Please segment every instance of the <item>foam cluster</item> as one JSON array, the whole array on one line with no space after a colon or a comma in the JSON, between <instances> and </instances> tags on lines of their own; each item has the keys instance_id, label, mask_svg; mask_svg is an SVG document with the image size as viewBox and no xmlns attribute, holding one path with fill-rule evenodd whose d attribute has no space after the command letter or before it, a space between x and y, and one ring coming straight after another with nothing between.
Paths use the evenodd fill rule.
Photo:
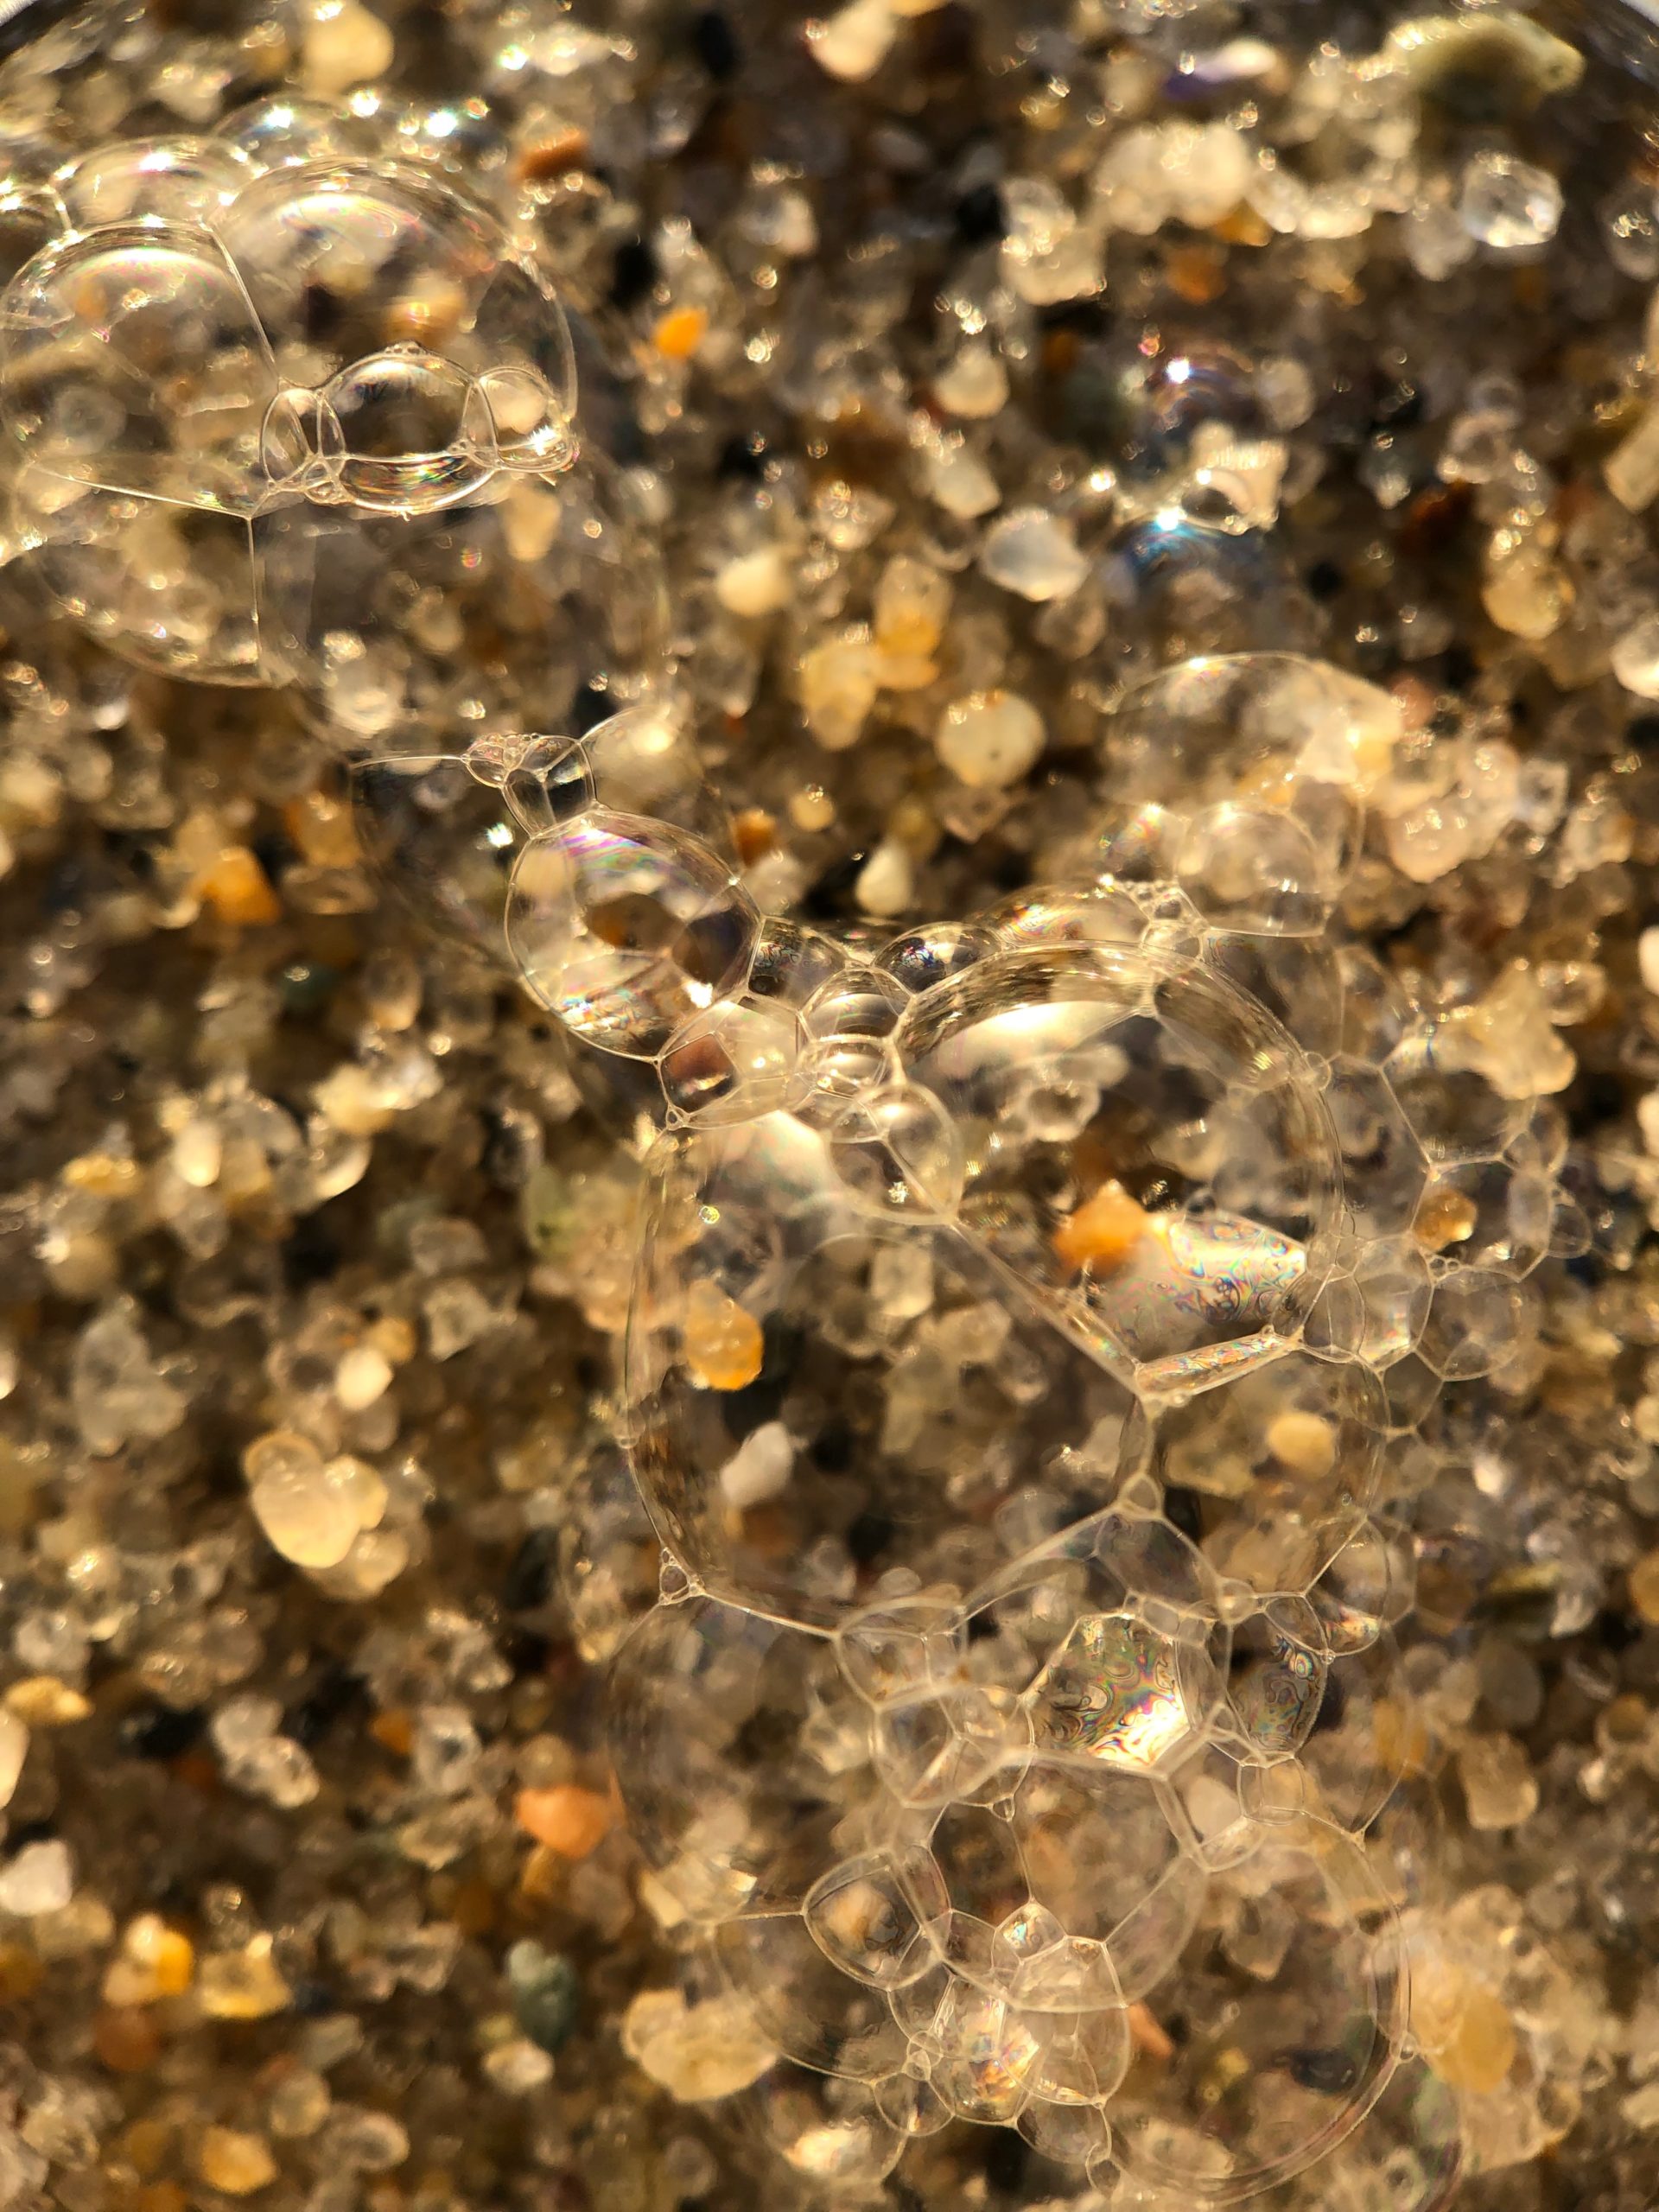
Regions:
<instances>
[{"instance_id":1,"label":"foam cluster","mask_svg":"<svg viewBox=\"0 0 1659 2212\"><path fill-rule=\"evenodd\" d=\"M1394 1453L1446 1383L1487 1374L1526 1344L1530 1273L1551 1245L1561 1143L1522 994L1413 1020L1370 958L1326 927L1360 849L1367 793L1400 738L1387 695L1305 658L1260 653L1182 664L1128 696L1103 733L1121 803L1076 844L1074 872L962 923L839 938L759 912L719 842L692 749L661 709L634 709L578 739L493 740L444 763L379 764L361 780L367 835L407 854L421 825L397 810L410 780L448 775L469 849L498 854L494 887L475 887L477 934L495 917L524 984L658 1124L626 1361L632 1459L671 1567L666 1596L618 1658L613 1757L660 1915L688 1939L688 1974L735 1999L775 2064L757 2092L772 2140L804 2174L848 2184L880 2179L912 2138L957 2120L1016 2127L1039 2151L1154 2202L1233 2202L1342 2157L1397 2156L1402 2094L1429 2182L1450 2155L1446 2102L1415 2056L1400 1910L1414 1893L1394 1827L1424 1746L1393 1631L1413 1606L1411 1454ZM1402 2064L1414 2087L1378 2104Z\"/></svg>"},{"instance_id":2,"label":"foam cluster","mask_svg":"<svg viewBox=\"0 0 1659 2212\"><path fill-rule=\"evenodd\" d=\"M423 720L448 729L465 710L448 668L484 550L506 531L525 607L497 606L503 661L517 657L512 638L540 622L513 705L563 711L580 682L556 683L569 657L594 664L626 632L626 651L648 660L656 577L618 512L608 455L580 433L572 327L531 241L437 164L399 158L341 110L274 99L232 115L211 134L115 143L9 184L5 249L21 260L0 298L8 456L18 528L62 610L100 642L141 664L191 682L295 688L335 742L405 745Z\"/></svg>"}]
</instances>

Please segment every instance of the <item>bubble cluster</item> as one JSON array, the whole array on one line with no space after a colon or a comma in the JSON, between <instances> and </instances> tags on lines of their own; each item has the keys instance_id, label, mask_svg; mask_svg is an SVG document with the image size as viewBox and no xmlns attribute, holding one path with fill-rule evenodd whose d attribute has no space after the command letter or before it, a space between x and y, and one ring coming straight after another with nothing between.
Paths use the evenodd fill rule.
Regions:
<instances>
[{"instance_id":1,"label":"bubble cluster","mask_svg":"<svg viewBox=\"0 0 1659 2212\"><path fill-rule=\"evenodd\" d=\"M1219 1576L1161 1512L1155 1486L1135 1479L1113 1504L1010 1560L965 1595L910 1580L818 1632L694 1593L658 1609L618 1658L612 1716L613 1752L641 1848L674 1909L706 1929L713 1961L786 2062L832 2076L864 2113L866 2178L887 2170L909 2139L958 2119L1014 2126L1048 2156L1219 2202L1234 2202L1307 2165L1360 2121L1394 2069L1404 2030L1403 1957L1389 1904L1356 1835L1394 1786L1389 1732L1372 1723L1394 1665L1360 1663L1387 1634L1334 1586L1265 1600ZM1317 1759L1299 1756L1334 1700L1354 1706Z\"/></svg>"},{"instance_id":2,"label":"bubble cluster","mask_svg":"<svg viewBox=\"0 0 1659 2212\"><path fill-rule=\"evenodd\" d=\"M580 737L483 741L458 760L376 766L359 794L395 868L422 855L480 944L499 930L523 983L658 1123L626 1349L626 1413L633 1469L673 1571L664 1599L617 1656L611 1727L614 1767L663 1917L695 1936L689 1956L764 2040L772 2066L745 2096L786 2160L823 2155L839 2183L879 2181L913 2139L957 2120L1007 2126L1101 2184L1224 2205L1290 2181L1363 2129L1376 2153L1400 2115L1384 2093L1414 2056L1401 1903L1414 1894L1417 1696L1392 1634L1413 1605L1413 1462L1393 1448L1441 1391L1520 1354L1530 1326L1526 1277L1553 1244L1561 1148L1521 976L1439 1019L1408 1015L1380 967L1329 927L1362 850L1368 798L1402 741L1394 700L1322 663L1267 652L1183 662L1128 694L1102 733L1115 804L1067 852L1059 874L969 921L839 937L758 911L669 709L636 707ZM420 818L432 776L451 855Z\"/></svg>"},{"instance_id":3,"label":"bubble cluster","mask_svg":"<svg viewBox=\"0 0 1659 2212\"><path fill-rule=\"evenodd\" d=\"M119 143L77 156L41 180L26 209L39 243L0 296L12 497L43 576L65 611L99 641L146 666L198 682L297 687L348 750L406 743L410 724L454 729L460 694L446 670L486 576L512 578L495 610L504 709L564 711L582 684L645 668L656 647L653 575L605 450L579 424L573 329L535 252L505 215L433 166L398 157L343 112L278 101L232 116L213 135Z\"/></svg>"}]
</instances>

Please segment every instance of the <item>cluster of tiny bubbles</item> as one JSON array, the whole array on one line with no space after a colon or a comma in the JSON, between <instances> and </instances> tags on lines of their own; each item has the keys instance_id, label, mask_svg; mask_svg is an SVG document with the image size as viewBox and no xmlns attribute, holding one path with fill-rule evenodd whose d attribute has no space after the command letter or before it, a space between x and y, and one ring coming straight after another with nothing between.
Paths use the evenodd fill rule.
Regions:
<instances>
[{"instance_id":1,"label":"cluster of tiny bubbles","mask_svg":"<svg viewBox=\"0 0 1659 2212\"><path fill-rule=\"evenodd\" d=\"M1414 1605L1416 1459L1402 1446L1443 1388L1499 1369L1533 1327L1527 1277L1547 1252L1573 1249L1538 1012L1515 978L1472 1007L1411 1013L1372 957L1341 941L1338 905L1362 855L1368 802L1403 740L1395 700L1336 667L1278 652L1188 660L1126 695L1101 735L1112 803L1038 884L974 918L849 941L761 912L747 894L675 712L643 703L577 735L480 740L463 757L377 764L368 774L383 864L485 948L493 935L525 988L658 1123L626 1349L626 1414L633 1471L666 1554L662 1599L615 1656L611 1749L658 1919L681 1934L688 1993L741 2010L762 2051L731 2088L749 2129L810 2182L874 2185L918 2137L956 2120L1008 2127L1127 2206L1226 2205L1271 2190L1274 2205L1443 2204L1459 2169L1455 2111L1414 2042L1402 1921L1434 1856L1420 1698L1395 1636Z\"/></svg>"},{"instance_id":2,"label":"cluster of tiny bubbles","mask_svg":"<svg viewBox=\"0 0 1659 2212\"><path fill-rule=\"evenodd\" d=\"M661 600L639 500L579 407L572 326L514 209L476 198L397 116L378 129L328 103L270 99L205 136L117 143L48 168L14 162L6 200L0 347L13 525L61 608L102 644L148 667L194 682L295 688L320 732L353 753L570 717L584 697L619 703L651 680L661 647Z\"/></svg>"}]
</instances>

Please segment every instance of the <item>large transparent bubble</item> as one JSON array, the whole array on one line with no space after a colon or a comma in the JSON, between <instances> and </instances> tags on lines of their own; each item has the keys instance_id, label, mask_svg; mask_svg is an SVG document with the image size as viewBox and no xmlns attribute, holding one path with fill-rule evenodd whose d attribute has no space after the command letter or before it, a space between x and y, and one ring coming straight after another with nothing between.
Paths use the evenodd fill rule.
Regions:
<instances>
[{"instance_id":1,"label":"large transparent bubble","mask_svg":"<svg viewBox=\"0 0 1659 2212\"><path fill-rule=\"evenodd\" d=\"M841 1688L825 1641L696 1597L681 1605L658 1606L631 1635L613 1665L607 1717L614 1767L628 1802L632 1833L649 1867L680 1910L698 1922L718 1922L763 1904L796 1903L821 1873L836 1815L833 1777L815 1753L827 1747L811 1724L826 1709L823 1685Z\"/></svg>"},{"instance_id":2,"label":"large transparent bubble","mask_svg":"<svg viewBox=\"0 0 1659 2212\"><path fill-rule=\"evenodd\" d=\"M779 1112L740 1127L667 1139L657 1153L626 1360L634 1465L664 1542L715 1593L792 1618L830 1622L861 1603L877 1577L895 1567L918 1571L1044 1467L1064 1465L1084 1510L1109 1495L1129 1395L1122 1382L1053 1325L1025 1284L1004 1281L976 1243L946 1222L901 1224L866 1209L839 1173L827 1135L800 1116Z\"/></svg>"},{"instance_id":3,"label":"large transparent bubble","mask_svg":"<svg viewBox=\"0 0 1659 2212\"><path fill-rule=\"evenodd\" d=\"M1350 2134L1377 2098L1393 2069L1405 2029L1406 1981L1398 1936L1376 1877L1360 1848L1335 1829L1304 1818L1243 1831L1230 1864L1211 1872L1205 1914L1179 1958L1149 2001L1153 2018L1170 2021L1160 2064L1137 2069L1113 2107L1115 2164L1129 2175L1214 2204L1237 2202L1311 2164Z\"/></svg>"},{"instance_id":4,"label":"large transparent bubble","mask_svg":"<svg viewBox=\"0 0 1659 2212\"><path fill-rule=\"evenodd\" d=\"M1185 1389L1267 1353L1294 1335L1330 1266L1340 1184L1334 1134L1296 1045L1255 1003L1198 964L1150 950L1100 946L1088 950L1038 950L987 963L917 1001L894 1039L912 1078L943 1103L962 1139L966 1161L960 1228L1035 1292L1059 1326L1148 1393ZM1065 1095L1071 1109L1057 1121L1019 1110L1034 1091Z\"/></svg>"},{"instance_id":5,"label":"large transparent bubble","mask_svg":"<svg viewBox=\"0 0 1659 2212\"><path fill-rule=\"evenodd\" d=\"M1403 725L1398 703L1387 693L1327 664L1281 651L1208 655L1182 662L1129 691L1106 727L1113 804L1093 858L1116 875L1174 878L1211 926L1254 937L1304 937L1320 932L1358 856L1365 797L1387 770Z\"/></svg>"},{"instance_id":6,"label":"large transparent bubble","mask_svg":"<svg viewBox=\"0 0 1659 2212\"><path fill-rule=\"evenodd\" d=\"M807 1003L808 1049L788 1110L666 1141L658 1154L629 1349L629 1393L639 1478L671 1551L719 1593L804 1619L828 1619L857 1599L872 1571L923 1563L954 1524L966 1525L1046 1467L1062 1469L1082 1511L1103 1500L1116 1478L1118 1437L1132 1397L1180 1395L1274 1359L1293 1343L1331 1265L1339 1188L1334 1132L1296 1046L1268 1017L1211 971L1140 949L1057 945L993 956L907 1001L882 989L882 969L846 970ZM563 967L564 1000L603 1043L622 1003L648 1050L711 976L709 930L732 957L725 893L688 875L649 945L590 919ZM585 869L612 899L653 897L668 849L619 823L601 854L556 852L550 895L562 943L571 942ZM1347 1539L1336 1484L1319 1510L1333 1532L1307 1576Z\"/></svg>"}]
</instances>

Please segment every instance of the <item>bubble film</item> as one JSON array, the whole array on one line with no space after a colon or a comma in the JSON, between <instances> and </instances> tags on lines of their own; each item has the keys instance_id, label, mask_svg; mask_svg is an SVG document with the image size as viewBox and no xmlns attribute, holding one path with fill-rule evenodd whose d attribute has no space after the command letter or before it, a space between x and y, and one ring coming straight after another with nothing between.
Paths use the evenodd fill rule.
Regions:
<instances>
[{"instance_id":1,"label":"bubble film","mask_svg":"<svg viewBox=\"0 0 1659 2212\"><path fill-rule=\"evenodd\" d=\"M411 723L450 738L463 723L447 660L467 625L467 598L493 579L501 634L488 713L565 716L584 686L626 688L652 673L659 644L653 566L629 520L604 443L581 421L571 327L531 243L453 177L414 163L386 133L275 105L231 118L213 135L112 144L67 162L40 188L49 235L0 296L14 499L48 583L67 612L105 645L166 674L212 683L298 686L346 750L409 747Z\"/></svg>"},{"instance_id":2,"label":"bubble film","mask_svg":"<svg viewBox=\"0 0 1659 2212\"><path fill-rule=\"evenodd\" d=\"M1337 669L1277 652L1185 662L1128 693L1104 728L1122 796L1052 883L962 923L880 938L817 933L757 912L671 719L635 711L578 741L509 740L471 761L513 822L504 944L528 988L580 1045L655 1075L657 1122L626 1353L632 1466L677 1581L617 1656L610 1716L615 1773L652 1875L712 1975L779 2054L750 2119L798 2169L874 2177L950 2119L1001 2127L1130 2201L1240 2203L1370 2141L1413 2037L1401 1843L1421 1700L1390 1632L1411 1610L1412 1478L1389 1445L1448 1388L1512 1356L1558 1201L1551 1143L1495 1023L1478 1010L1413 1029L1326 925L1363 845L1368 796L1402 737L1394 702Z\"/></svg>"}]
</instances>

